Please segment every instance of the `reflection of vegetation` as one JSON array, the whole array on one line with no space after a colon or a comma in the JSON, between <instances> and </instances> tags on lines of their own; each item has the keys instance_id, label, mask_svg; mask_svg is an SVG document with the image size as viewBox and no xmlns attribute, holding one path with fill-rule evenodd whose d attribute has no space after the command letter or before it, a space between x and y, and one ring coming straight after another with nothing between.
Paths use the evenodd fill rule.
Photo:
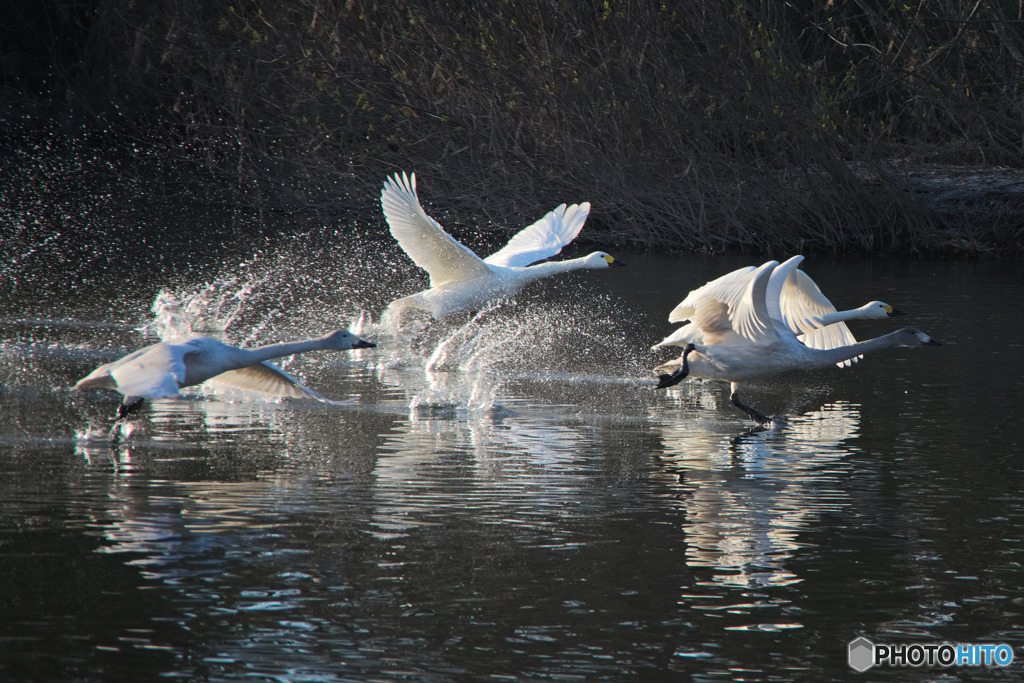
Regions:
<instances>
[{"instance_id":1,"label":"reflection of vegetation","mask_svg":"<svg viewBox=\"0 0 1024 683\"><path fill-rule=\"evenodd\" d=\"M1024 129L1024 17L1017 3L916 2L886 3L748 0L656 4L639 0L609 0L583 9L576 3L460 2L329 0L145 3L121 0L31 2L9 25L20 29L22 43L5 42L3 85L27 103L42 88L109 123L221 173L247 198L275 208L373 211L384 175L397 169L415 170L439 188L448 208L468 218L490 206L501 219L565 201L595 200L588 236L684 249L780 249L906 252L1021 250L1022 195L1016 182L997 192L966 192L961 203L933 202L926 185L909 186L905 174L922 163L1021 166Z\"/></svg>"}]
</instances>

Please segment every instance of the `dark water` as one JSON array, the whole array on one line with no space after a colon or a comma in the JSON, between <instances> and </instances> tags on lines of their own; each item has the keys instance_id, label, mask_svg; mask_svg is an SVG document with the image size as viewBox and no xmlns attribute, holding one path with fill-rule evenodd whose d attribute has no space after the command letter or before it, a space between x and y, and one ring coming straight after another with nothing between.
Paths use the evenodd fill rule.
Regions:
<instances>
[{"instance_id":1,"label":"dark water","mask_svg":"<svg viewBox=\"0 0 1024 683\"><path fill-rule=\"evenodd\" d=\"M408 346L382 336L358 314L414 287L401 263L374 277L371 259L341 259L330 274L298 253L224 265L204 281L144 284L108 303L106 295L35 296L30 286L0 295L0 676L6 680L731 680L843 680L856 676L847 665L847 643L861 634L877 642L982 642L1012 644L1019 659L1007 669L874 669L862 679L1003 680L1021 675L1024 656L1024 460L1019 413L1024 401L1024 276L1016 265L808 260L804 267L842 309L880 298L908 312L908 318L854 324L858 337L876 336L908 321L947 343L941 348L888 350L847 369L786 376L750 388L748 401L786 420L759 432L728 401L725 384L687 382L666 393L652 390L649 369L672 356L646 350L672 329L665 316L687 290L748 260L621 255L631 268L573 276L537 287L461 327L430 331ZM341 322L381 342L377 350L293 359L286 368L329 397L357 399L341 407L275 399L214 387L191 391L183 401L155 401L134 420L132 433L112 449L105 436L119 399L113 393L67 391L82 374L161 333L209 329L247 345L328 330Z\"/></svg>"}]
</instances>

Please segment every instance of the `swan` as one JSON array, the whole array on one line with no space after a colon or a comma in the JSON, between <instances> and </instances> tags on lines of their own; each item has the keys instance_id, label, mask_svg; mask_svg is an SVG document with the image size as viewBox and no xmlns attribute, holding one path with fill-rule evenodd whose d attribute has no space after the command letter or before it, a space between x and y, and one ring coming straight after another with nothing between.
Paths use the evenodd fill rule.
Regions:
<instances>
[{"instance_id":1,"label":"swan","mask_svg":"<svg viewBox=\"0 0 1024 683\"><path fill-rule=\"evenodd\" d=\"M418 199L415 174L408 175L403 172L386 179L381 196L382 207L392 234L416 265L426 270L430 278L430 289L392 301L384 312L383 322L397 321L404 310L413 309L425 311L437 319L453 313L476 310L490 300L507 297L533 281L553 275L583 269L599 269L625 265L605 252L594 252L585 257L561 261L535 263L555 256L578 235L589 213L590 203L561 205L512 237L503 248L483 259L452 237L422 209Z\"/></svg>"},{"instance_id":2,"label":"swan","mask_svg":"<svg viewBox=\"0 0 1024 683\"><path fill-rule=\"evenodd\" d=\"M716 296L710 293L694 300L690 335L680 358L655 369L660 372L658 389L673 386L689 375L702 378L731 382L731 402L759 424L766 424L771 420L755 409L742 403L738 394L742 381L794 370L808 370L827 367L881 349L897 346L941 346L940 342L910 326L870 340L824 349L810 347L801 342L783 319L780 300L784 284L803 257L795 256L782 264L772 260L754 269L741 294L727 302L728 294Z\"/></svg>"},{"instance_id":3,"label":"swan","mask_svg":"<svg viewBox=\"0 0 1024 683\"><path fill-rule=\"evenodd\" d=\"M71 389L78 390L93 388L114 389L124 395L124 400L118 411L117 420L121 420L140 406L145 398L177 398L180 388L197 385L211 379L238 388L296 398L311 398L324 401L329 400L304 386L268 360L314 350L342 350L372 348L375 344L365 341L345 330L337 330L327 335L309 340L272 344L250 349L242 349L208 337L193 338L180 342L160 342L135 351L113 362L102 365L78 381Z\"/></svg>"},{"instance_id":4,"label":"swan","mask_svg":"<svg viewBox=\"0 0 1024 683\"><path fill-rule=\"evenodd\" d=\"M845 322L857 319L878 319L906 315L882 301L872 301L858 308L838 311L816 284L803 270L793 269L781 284L779 307L781 319L801 342L811 348L830 349L855 343L855 339ZM722 276L691 292L669 315L669 322L689 322L695 313L697 301L709 297L733 307L738 304L758 268L749 265ZM652 351L667 346L685 347L687 343L699 343L700 332L692 323L681 327L652 347ZM860 355L836 363L840 367L848 367L859 360Z\"/></svg>"}]
</instances>

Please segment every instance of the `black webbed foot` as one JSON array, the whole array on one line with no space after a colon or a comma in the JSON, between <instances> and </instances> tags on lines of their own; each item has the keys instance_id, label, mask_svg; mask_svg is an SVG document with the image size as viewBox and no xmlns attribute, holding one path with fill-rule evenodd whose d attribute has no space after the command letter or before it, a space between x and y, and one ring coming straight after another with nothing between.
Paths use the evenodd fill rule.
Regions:
<instances>
[{"instance_id":1,"label":"black webbed foot","mask_svg":"<svg viewBox=\"0 0 1024 683\"><path fill-rule=\"evenodd\" d=\"M119 406L118 411L116 416L116 420L119 421L132 414L138 411L144 402L144 399L140 397L130 396L126 396L123 403Z\"/></svg>"},{"instance_id":2,"label":"black webbed foot","mask_svg":"<svg viewBox=\"0 0 1024 683\"><path fill-rule=\"evenodd\" d=\"M689 373L688 356L695 348L694 344L688 343L684 349L682 356L682 363L680 368L671 374L662 374L658 376L659 383L656 388L659 389L671 387L677 384L687 377Z\"/></svg>"},{"instance_id":3,"label":"black webbed foot","mask_svg":"<svg viewBox=\"0 0 1024 683\"><path fill-rule=\"evenodd\" d=\"M659 381L656 387L658 389L667 388L675 385L682 381L686 377L688 373L681 370L677 370L671 374L661 374L657 377Z\"/></svg>"},{"instance_id":4,"label":"black webbed foot","mask_svg":"<svg viewBox=\"0 0 1024 683\"><path fill-rule=\"evenodd\" d=\"M140 397L130 396L125 396L123 403L119 406L115 420L109 434L111 446L114 447L119 443L122 429L121 428L125 419L137 412L144 403L144 399Z\"/></svg>"}]
</instances>

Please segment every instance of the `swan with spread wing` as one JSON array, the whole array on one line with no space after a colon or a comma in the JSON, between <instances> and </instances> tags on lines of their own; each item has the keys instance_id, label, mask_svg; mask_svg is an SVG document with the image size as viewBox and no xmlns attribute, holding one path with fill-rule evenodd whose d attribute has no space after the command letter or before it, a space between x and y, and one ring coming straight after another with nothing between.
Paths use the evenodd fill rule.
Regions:
<instances>
[{"instance_id":1,"label":"swan with spread wing","mask_svg":"<svg viewBox=\"0 0 1024 683\"><path fill-rule=\"evenodd\" d=\"M426 271L431 279L429 289L393 301L386 309L383 319L385 326L399 319L404 311L411 309L422 310L437 319L458 312L477 310L489 301L513 295L527 284L548 276L584 269L601 269L624 265L609 254L599 251L580 258L558 261L545 261L557 254L579 234L589 213L590 203L561 205L518 233L500 250L483 259L450 235L424 211L418 200L415 175L396 174L385 181L381 197L383 210L392 234L414 263Z\"/></svg>"},{"instance_id":2,"label":"swan with spread wing","mask_svg":"<svg viewBox=\"0 0 1024 683\"><path fill-rule=\"evenodd\" d=\"M125 396L116 418L121 419L137 409L145 399L178 397L180 388L197 385L210 380L247 390L296 398L310 398L322 401L329 401L268 361L272 359L315 350L346 350L375 347L373 343L365 341L345 330L337 331L315 339L266 345L251 349L242 349L208 337L193 338L179 342L160 342L133 352L115 361L103 365L78 381L72 388L76 390L95 388L114 389Z\"/></svg>"},{"instance_id":3,"label":"swan with spread wing","mask_svg":"<svg viewBox=\"0 0 1024 683\"><path fill-rule=\"evenodd\" d=\"M683 354L677 359L656 369L660 373L658 388L672 387L688 376L731 382L730 401L761 425L772 421L756 409L741 402L739 392L743 381L795 370L807 370L839 365L873 351L898 346L941 346L939 342L919 330L909 327L866 341L836 345L829 348L815 348L803 342L786 321L781 300L788 279L802 260L803 256L795 256L781 264L773 260L751 270L741 281L725 276L691 293L672 314L685 315L690 322L682 329L689 330L676 341L684 346Z\"/></svg>"}]
</instances>

